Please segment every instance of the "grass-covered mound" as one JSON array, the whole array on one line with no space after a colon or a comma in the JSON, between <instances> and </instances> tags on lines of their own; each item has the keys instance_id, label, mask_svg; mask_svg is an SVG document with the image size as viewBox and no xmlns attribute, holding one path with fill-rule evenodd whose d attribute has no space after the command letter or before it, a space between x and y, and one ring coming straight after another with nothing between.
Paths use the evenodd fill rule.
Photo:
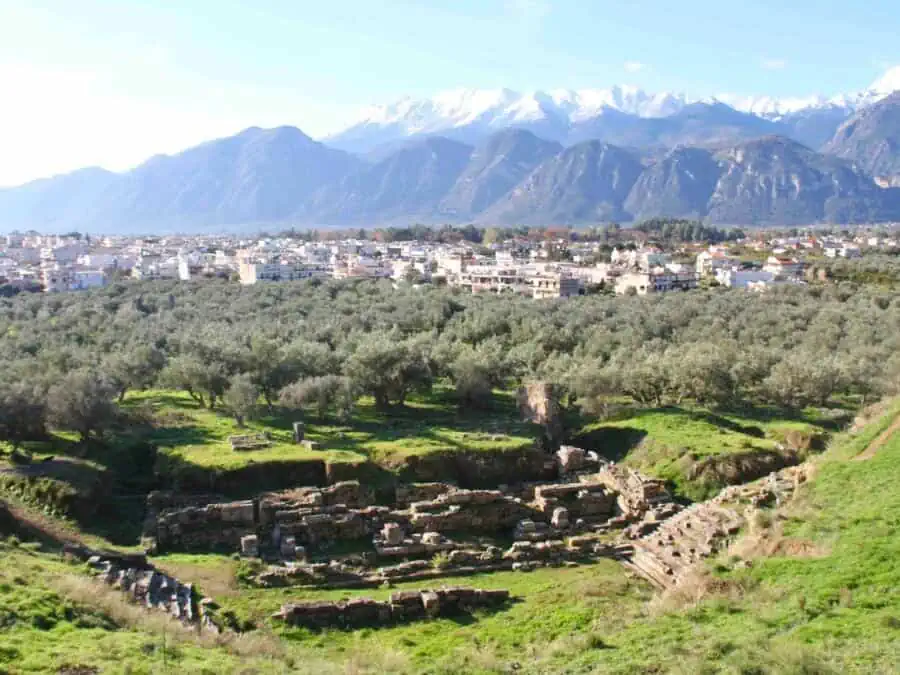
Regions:
<instances>
[{"instance_id":1,"label":"grass-covered mound","mask_svg":"<svg viewBox=\"0 0 900 675\"><path fill-rule=\"evenodd\" d=\"M15 496L19 499L39 507L54 515L86 519L96 514L98 506L109 489L108 473L103 466L85 459L41 453L24 454L10 451L4 458L0 458L0 493ZM33 444L42 448L45 444Z\"/></svg>"},{"instance_id":2,"label":"grass-covered mound","mask_svg":"<svg viewBox=\"0 0 900 675\"><path fill-rule=\"evenodd\" d=\"M824 449L825 439L844 420L847 413L839 409L828 412L811 409L792 416L777 410L750 410L739 413L718 413L703 409L671 406L654 409L625 410L610 421L588 423L573 434L573 442L613 460L622 462L648 474L671 481L677 493L695 500L709 497L726 485L748 482L787 465L796 463L811 453Z\"/></svg>"},{"instance_id":3,"label":"grass-covered mound","mask_svg":"<svg viewBox=\"0 0 900 675\"><path fill-rule=\"evenodd\" d=\"M164 391L130 393L122 407L148 424L138 438L159 448L155 473L179 488L210 489L233 494L358 478L374 483L394 475L410 480L449 479L466 479L466 470L451 465L462 456L477 464L490 465L495 459L501 467L505 458L533 453L538 428L519 420L511 395L498 393L491 410L459 412L451 390L438 386L431 394L411 396L405 405L385 413L377 411L371 398L361 398L351 419L342 422L330 416L323 419L313 415L293 414L277 409L249 422L244 430L223 410L210 410L200 406L186 394ZM271 440L269 446L253 450L232 450L229 436L266 432ZM304 421L306 438L318 444L316 450L292 443L292 422Z\"/></svg>"}]
</instances>

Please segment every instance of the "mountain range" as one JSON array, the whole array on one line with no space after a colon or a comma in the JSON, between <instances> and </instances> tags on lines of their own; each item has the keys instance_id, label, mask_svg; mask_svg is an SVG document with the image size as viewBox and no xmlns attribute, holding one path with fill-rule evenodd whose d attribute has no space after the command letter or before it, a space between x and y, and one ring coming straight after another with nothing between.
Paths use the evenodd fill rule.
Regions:
<instances>
[{"instance_id":1,"label":"mountain range","mask_svg":"<svg viewBox=\"0 0 900 675\"><path fill-rule=\"evenodd\" d=\"M823 100L692 101L675 94L650 95L631 88L521 95L506 90L439 97L427 103L409 101L368 111L364 121L320 143L292 127L255 128L169 156L158 156L120 175L94 167L0 191L0 229L83 230L94 232L194 231L272 225L369 225L411 222L573 224L636 220L660 216L697 218L721 224L772 225L900 220L900 90L900 69L895 69L863 93Z\"/></svg>"},{"instance_id":2,"label":"mountain range","mask_svg":"<svg viewBox=\"0 0 900 675\"><path fill-rule=\"evenodd\" d=\"M636 87L618 86L607 89L556 90L521 93L507 89L491 90L460 89L443 92L431 98L416 100L407 98L391 104L374 106L364 109L357 120L347 128L324 139L326 144L355 153L373 152L413 137L439 135L474 144L499 129L511 127L524 128L543 138L569 144L589 139L604 140L611 143L666 144L696 141L692 134L679 135L678 123L685 109L696 114L707 109L719 110L731 127L750 133L762 129L767 133L784 135L816 148L831 138L839 125L859 109L877 102L900 88L900 70L899 66L889 70L863 91L830 97L812 96L803 98L741 97L726 94L699 100L677 92L648 93ZM719 138L713 133L710 138L700 137L701 141L715 141ZM672 117L672 124L659 122Z\"/></svg>"}]
</instances>

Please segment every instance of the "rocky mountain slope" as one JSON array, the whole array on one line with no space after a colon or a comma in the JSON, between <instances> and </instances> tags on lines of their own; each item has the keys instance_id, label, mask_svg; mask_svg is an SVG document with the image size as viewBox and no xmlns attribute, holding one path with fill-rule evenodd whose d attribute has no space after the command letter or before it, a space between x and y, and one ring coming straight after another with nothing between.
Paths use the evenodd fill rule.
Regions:
<instances>
[{"instance_id":1,"label":"rocky mountain slope","mask_svg":"<svg viewBox=\"0 0 900 675\"><path fill-rule=\"evenodd\" d=\"M542 164L523 181L480 218L487 222L518 223L575 222L595 222L629 219L622 204L643 168L637 159L625 150L599 141L589 141L568 148Z\"/></svg>"},{"instance_id":2,"label":"rocky mountain slope","mask_svg":"<svg viewBox=\"0 0 900 675\"><path fill-rule=\"evenodd\" d=\"M836 156L852 161L863 170L875 176L889 179L900 176L900 92L896 92L883 100L858 112L843 123L837 131L833 139L824 146L823 150Z\"/></svg>"},{"instance_id":3,"label":"rocky mountain slope","mask_svg":"<svg viewBox=\"0 0 900 675\"><path fill-rule=\"evenodd\" d=\"M118 174L92 169L0 191L0 230L35 228L48 231L80 229L95 232L201 231L208 228L268 226L375 225L409 222L458 222L552 224L584 224L661 217L691 217L722 224L761 225L866 222L900 219L900 189L882 187L855 162L816 152L792 140L774 135L725 144L726 131L739 113L710 106L689 106L667 119L642 119L659 139L672 130L693 134L703 145L647 152L593 139L565 147L521 129L503 129L476 147L434 135L412 140L378 161L367 161L317 143L296 129L248 130L233 137L211 142L172 157L156 157L131 172ZM860 118L890 119L893 97ZM890 172L890 151L870 166ZM877 147L891 147L891 129L888 125ZM761 133L771 123L756 117ZM862 150L863 142L845 146ZM853 126L860 134L866 125Z\"/></svg>"},{"instance_id":4,"label":"rocky mountain slope","mask_svg":"<svg viewBox=\"0 0 900 675\"><path fill-rule=\"evenodd\" d=\"M123 226L135 231L196 227L206 225L276 222L285 220L317 189L340 178L361 165L360 160L346 153L324 146L291 126L267 130L251 128L231 137L205 143L173 156L156 156L128 173L118 174L92 169L31 183L18 188L0 190L0 227L58 228L115 231Z\"/></svg>"}]
</instances>

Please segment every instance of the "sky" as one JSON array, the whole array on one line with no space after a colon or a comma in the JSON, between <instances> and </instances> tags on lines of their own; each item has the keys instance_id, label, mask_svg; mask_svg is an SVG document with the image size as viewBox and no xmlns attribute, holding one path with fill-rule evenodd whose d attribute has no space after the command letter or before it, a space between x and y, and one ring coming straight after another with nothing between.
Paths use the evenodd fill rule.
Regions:
<instances>
[{"instance_id":1,"label":"sky","mask_svg":"<svg viewBox=\"0 0 900 675\"><path fill-rule=\"evenodd\" d=\"M283 0L0 0L0 187L89 166L126 170L155 154L170 153L253 126L293 125L318 138L351 124L360 109L371 103L389 103L404 96L423 97L456 87L513 89L596 88L629 83L653 91L681 91L697 97L723 94L789 96L849 92L863 90L889 67L900 64L900 15L895 0L869 0L851 5L844 0L666 1L649 0Z\"/></svg>"}]
</instances>

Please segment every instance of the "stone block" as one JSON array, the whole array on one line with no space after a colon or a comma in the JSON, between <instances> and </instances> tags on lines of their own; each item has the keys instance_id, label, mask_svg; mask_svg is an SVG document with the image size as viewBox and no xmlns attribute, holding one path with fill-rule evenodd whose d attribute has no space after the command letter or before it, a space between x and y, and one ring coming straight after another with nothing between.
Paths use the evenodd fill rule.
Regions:
<instances>
[{"instance_id":1,"label":"stone block","mask_svg":"<svg viewBox=\"0 0 900 675\"><path fill-rule=\"evenodd\" d=\"M386 545L393 546L399 545L403 542L404 536L402 528L396 523L387 523L383 526L381 534Z\"/></svg>"},{"instance_id":2,"label":"stone block","mask_svg":"<svg viewBox=\"0 0 900 675\"><path fill-rule=\"evenodd\" d=\"M255 535L247 535L240 538L241 555L248 557L259 557L259 548L258 537Z\"/></svg>"},{"instance_id":3,"label":"stone block","mask_svg":"<svg viewBox=\"0 0 900 675\"><path fill-rule=\"evenodd\" d=\"M517 526L518 531L524 534L528 534L536 532L537 529L534 521L525 519L519 522Z\"/></svg>"},{"instance_id":4,"label":"stone block","mask_svg":"<svg viewBox=\"0 0 900 675\"><path fill-rule=\"evenodd\" d=\"M251 525L255 523L254 507L253 502L248 500L248 501L235 502L218 505L220 516L223 522L248 524Z\"/></svg>"},{"instance_id":5,"label":"stone block","mask_svg":"<svg viewBox=\"0 0 900 675\"><path fill-rule=\"evenodd\" d=\"M426 615L430 617L435 617L440 614L441 608L440 596L433 591L422 591L421 596L422 604Z\"/></svg>"},{"instance_id":6,"label":"stone block","mask_svg":"<svg viewBox=\"0 0 900 675\"><path fill-rule=\"evenodd\" d=\"M296 555L296 539L292 536L286 536L281 539L280 551L283 558L288 559L294 559Z\"/></svg>"},{"instance_id":7,"label":"stone block","mask_svg":"<svg viewBox=\"0 0 900 675\"><path fill-rule=\"evenodd\" d=\"M561 446L556 454L559 467L562 473L567 473L580 470L586 465L586 450L572 446Z\"/></svg>"},{"instance_id":8,"label":"stone block","mask_svg":"<svg viewBox=\"0 0 900 675\"><path fill-rule=\"evenodd\" d=\"M425 532L422 536L421 540L423 544L432 546L441 544L442 540L441 534L437 532Z\"/></svg>"},{"instance_id":9,"label":"stone block","mask_svg":"<svg viewBox=\"0 0 900 675\"><path fill-rule=\"evenodd\" d=\"M563 529L569 527L569 511L564 507L556 507L553 511L551 518L551 524L554 528Z\"/></svg>"}]
</instances>

